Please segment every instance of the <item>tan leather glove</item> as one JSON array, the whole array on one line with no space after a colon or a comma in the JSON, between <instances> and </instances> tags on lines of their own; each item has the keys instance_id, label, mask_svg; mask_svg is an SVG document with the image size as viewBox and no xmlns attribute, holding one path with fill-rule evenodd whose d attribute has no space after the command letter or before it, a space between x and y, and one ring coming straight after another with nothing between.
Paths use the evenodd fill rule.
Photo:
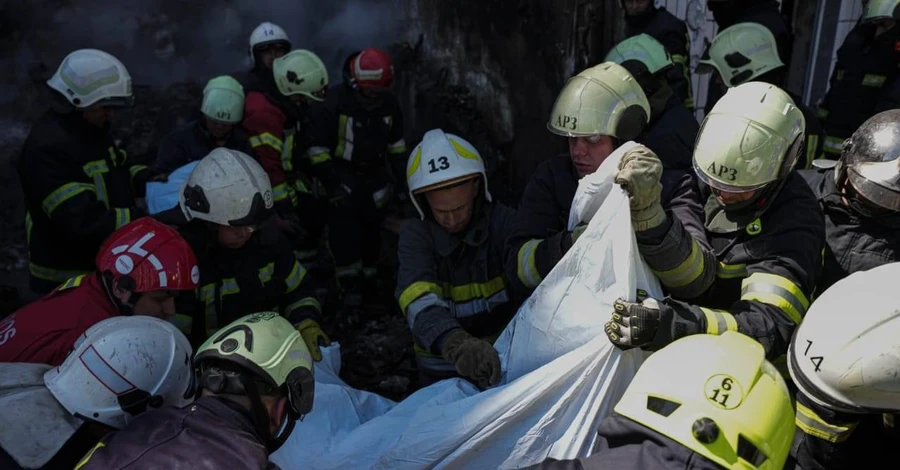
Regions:
<instances>
[{"instance_id":1,"label":"tan leather glove","mask_svg":"<svg viewBox=\"0 0 900 470\"><path fill-rule=\"evenodd\" d=\"M645 231L661 225L667 218L660 201L662 188L660 181L663 169L662 164L657 155L650 149L642 145L638 145L625 153L619 162L619 170L615 177L615 182L620 185L628 192L632 219L632 224L635 231Z\"/></svg>"},{"instance_id":2,"label":"tan leather glove","mask_svg":"<svg viewBox=\"0 0 900 470\"><path fill-rule=\"evenodd\" d=\"M320 347L330 345L331 341L327 335L316 321L311 319L305 319L294 327L300 334L304 341L314 361L318 362L322 360L323 356Z\"/></svg>"},{"instance_id":3,"label":"tan leather glove","mask_svg":"<svg viewBox=\"0 0 900 470\"><path fill-rule=\"evenodd\" d=\"M443 346L443 357L449 362L453 363L460 375L470 380L483 390L499 383L501 376L501 367L498 353L490 343L481 339L474 337L461 328L450 333Z\"/></svg>"}]
</instances>

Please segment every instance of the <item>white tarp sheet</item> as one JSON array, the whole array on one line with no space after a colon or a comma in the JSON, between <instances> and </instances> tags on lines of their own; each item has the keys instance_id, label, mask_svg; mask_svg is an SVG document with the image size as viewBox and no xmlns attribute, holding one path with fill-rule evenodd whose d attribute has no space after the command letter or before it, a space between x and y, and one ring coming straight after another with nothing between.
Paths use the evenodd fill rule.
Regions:
<instances>
[{"instance_id":1,"label":"white tarp sheet","mask_svg":"<svg viewBox=\"0 0 900 470\"><path fill-rule=\"evenodd\" d=\"M327 347L326 358L316 366L315 408L295 429L287 443L271 459L284 469L377 469L464 468L481 469L516 468L540 462L547 458L569 459L588 455L595 442L598 423L610 413L642 361L644 353L638 350L623 352L613 347L602 330L617 297L633 299L637 288L646 289L652 296L660 297L660 286L639 256L631 227L627 195L611 181L619 160L628 143L608 158L597 172L581 180L573 205L570 228L582 220L590 222L584 233L529 298L495 344L504 368L502 384L483 393L461 378L434 383L398 403L347 386L336 376L340 368L339 346Z\"/></svg>"}]
</instances>

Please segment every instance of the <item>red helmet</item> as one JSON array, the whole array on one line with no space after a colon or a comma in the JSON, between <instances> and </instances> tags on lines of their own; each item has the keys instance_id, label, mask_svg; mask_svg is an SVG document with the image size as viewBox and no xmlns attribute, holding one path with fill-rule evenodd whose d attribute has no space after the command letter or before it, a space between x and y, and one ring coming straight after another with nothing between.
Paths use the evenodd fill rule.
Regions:
<instances>
[{"instance_id":1,"label":"red helmet","mask_svg":"<svg viewBox=\"0 0 900 470\"><path fill-rule=\"evenodd\" d=\"M199 282L199 271L194 253L189 245L176 230L150 217L143 217L126 225L109 236L102 245L96 257L97 268L101 273L110 272L115 280L126 282L125 288L133 292L147 292L159 290L190 290L196 288ZM134 288L128 285L133 282Z\"/></svg>"},{"instance_id":2,"label":"red helmet","mask_svg":"<svg viewBox=\"0 0 900 470\"><path fill-rule=\"evenodd\" d=\"M375 48L368 48L363 50L351 59L349 66L352 79L357 87L365 89L382 89L390 87L393 82L393 67L391 58L385 51Z\"/></svg>"}]
</instances>

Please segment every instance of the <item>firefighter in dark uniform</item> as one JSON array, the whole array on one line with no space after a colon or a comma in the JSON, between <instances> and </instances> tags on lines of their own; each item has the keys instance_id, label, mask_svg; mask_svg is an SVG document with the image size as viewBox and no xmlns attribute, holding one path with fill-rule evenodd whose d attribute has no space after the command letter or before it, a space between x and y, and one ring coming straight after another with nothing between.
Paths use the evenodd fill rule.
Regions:
<instances>
[{"instance_id":1,"label":"firefighter in dark uniform","mask_svg":"<svg viewBox=\"0 0 900 470\"><path fill-rule=\"evenodd\" d=\"M327 147L311 147L309 153L331 155L343 194L331 197L331 211L336 214L330 217L329 234L330 247L335 256L336 274L344 295L344 308L354 309L360 307L364 286L375 282L381 246L381 227L386 205L395 193L404 193L407 149L404 137L404 124L399 104L389 89L393 82L393 64L387 53L377 48L368 48L349 56L343 65L343 83L330 89L325 105L325 117L317 120L317 124L325 128Z\"/></svg>"},{"instance_id":2,"label":"firefighter in dark uniform","mask_svg":"<svg viewBox=\"0 0 900 470\"><path fill-rule=\"evenodd\" d=\"M784 91L770 84L751 82L730 89L703 123L694 155L695 169L708 195L706 206L706 229L717 260L705 264L706 269L715 271L715 281L710 289L691 303L667 297L662 300L638 298L636 302L617 299L611 321L607 323L607 336L621 348L641 347L653 351L681 337L701 333L720 334L726 330L744 333L762 343L770 360L786 354L790 336L808 308L815 283L821 270L825 224L814 195L800 176L793 171L804 137L804 117ZM651 179L634 178L629 191L639 195Z\"/></svg>"},{"instance_id":3,"label":"firefighter in dark uniform","mask_svg":"<svg viewBox=\"0 0 900 470\"><path fill-rule=\"evenodd\" d=\"M793 33L791 27L782 14L777 0L707 0L707 8L711 11L720 32L736 24L748 22L760 24L770 30L776 39L778 54L787 69L790 68L793 46ZM716 103L725 92L712 81L709 82L705 107L705 114L709 114Z\"/></svg>"},{"instance_id":4,"label":"firefighter in dark uniform","mask_svg":"<svg viewBox=\"0 0 900 470\"><path fill-rule=\"evenodd\" d=\"M617 45L607 54L606 61L613 61L623 66L638 82L648 99L651 111L650 120L639 140L656 153L663 162L664 168L669 169L691 170L693 149L699 129L697 121L693 115L673 93L672 89L665 77L666 72L675 66L670 56L659 42L645 33L627 39Z\"/></svg>"},{"instance_id":5,"label":"firefighter in dark uniform","mask_svg":"<svg viewBox=\"0 0 900 470\"><path fill-rule=\"evenodd\" d=\"M26 208L26 226L30 257L29 266L31 291L42 294L47 293L65 281L93 270L95 255L102 242L117 229L145 214L136 205L136 197L142 197L151 173L147 166L131 164L124 150L119 149L109 133L110 121L116 109L132 105L131 77L123 64L110 54L95 49L81 49L73 52L64 58L58 70L47 83L54 90L52 107L33 126L24 144L17 168L24 192Z\"/></svg>"},{"instance_id":6,"label":"firefighter in dark uniform","mask_svg":"<svg viewBox=\"0 0 900 470\"><path fill-rule=\"evenodd\" d=\"M171 211L182 213L190 221L180 227L180 231L196 252L200 271L200 282L196 295L191 296L178 317L178 326L198 345L221 326L241 317L242 312L266 310L279 311L299 330L315 360L321 360L320 346L331 343L321 327L321 309L306 270L292 254L292 249L280 230L268 223L273 203L271 186L263 169L252 157L229 149L217 148L203 159L192 172L185 185L180 206Z\"/></svg>"},{"instance_id":7,"label":"firefighter in dark uniform","mask_svg":"<svg viewBox=\"0 0 900 470\"><path fill-rule=\"evenodd\" d=\"M555 133L568 137L570 153L548 159L539 166L526 188L518 207L508 244L506 267L508 281L518 295L528 296L560 260L585 229L583 223L569 232L567 228L570 209L580 178L595 172L618 145L639 135L648 121L650 106L638 83L623 67L610 61L586 70L569 80L558 96L548 123L548 129ZM651 266L669 291L680 298L691 298L705 291L714 278L703 267L712 257L703 227L702 207L696 189L696 182L689 172L676 170L661 171L664 212L657 205L632 207L632 222L640 236L647 235L648 251L643 255L657 260ZM651 253L659 245L658 236L667 234L669 227L675 227L677 233L666 240L665 244L687 249L671 256L663 251ZM637 158L635 164L647 164L645 159ZM692 235L684 236L683 228Z\"/></svg>"},{"instance_id":8,"label":"firefighter in dark uniform","mask_svg":"<svg viewBox=\"0 0 900 470\"><path fill-rule=\"evenodd\" d=\"M157 174L169 174L180 167L201 159L218 147L224 147L252 155L253 151L248 137L239 124L243 118L245 96L242 86L230 76L220 76L210 80L204 89L201 111L204 117L174 131L165 137L160 144L158 154L153 168Z\"/></svg>"},{"instance_id":9,"label":"firefighter in dark uniform","mask_svg":"<svg viewBox=\"0 0 900 470\"><path fill-rule=\"evenodd\" d=\"M400 266L396 294L401 309L406 316L415 340L416 359L423 384L458 375L465 377L483 389L496 384L501 376L499 357L492 343L516 312L518 305L511 297L504 274L504 246L515 211L492 201L481 156L471 144L458 136L437 129L426 132L422 142L413 150L408 166L408 186L412 200L421 218L407 222L401 231L398 252Z\"/></svg>"},{"instance_id":10,"label":"firefighter in dark uniform","mask_svg":"<svg viewBox=\"0 0 900 470\"><path fill-rule=\"evenodd\" d=\"M768 29L757 23L739 23L722 31L715 37L706 54L700 61L697 69L697 73L712 73L711 81L715 82L723 90L751 81L765 82L783 88L786 81L787 69L779 57L775 38ZM819 158L822 153L824 138L823 132L815 111L807 106L803 105L800 97L788 91L795 105L802 111L806 124L806 137L796 169L810 169L813 160Z\"/></svg>"},{"instance_id":11,"label":"firefighter in dark uniform","mask_svg":"<svg viewBox=\"0 0 900 470\"><path fill-rule=\"evenodd\" d=\"M763 348L750 338L735 332L727 332L719 336L699 335L678 340L644 361L611 414L599 426L599 441L592 456L575 460L559 461L551 459L526 469L533 470L640 470L649 469L672 470L715 470L732 469L781 470L788 456L794 429L791 397L783 378L766 358Z\"/></svg>"},{"instance_id":12,"label":"firefighter in dark uniform","mask_svg":"<svg viewBox=\"0 0 900 470\"><path fill-rule=\"evenodd\" d=\"M690 38L685 23L670 13L663 7L654 7L654 0L620 0L622 6L625 13L625 34L626 38L643 34L647 34L663 45L676 66L668 69L664 72L665 76L675 95L689 111L693 111L694 107L692 83L690 77Z\"/></svg>"},{"instance_id":13,"label":"firefighter in dark uniform","mask_svg":"<svg viewBox=\"0 0 900 470\"><path fill-rule=\"evenodd\" d=\"M872 0L867 4L859 23L849 34L839 49L829 89L819 109L819 116L823 123L826 136L824 147L825 156L834 159L839 157L844 142L864 121L885 108L879 107L882 102L889 101L893 83L897 80L900 63L900 28L896 27L895 13L900 5L900 0Z\"/></svg>"}]
</instances>

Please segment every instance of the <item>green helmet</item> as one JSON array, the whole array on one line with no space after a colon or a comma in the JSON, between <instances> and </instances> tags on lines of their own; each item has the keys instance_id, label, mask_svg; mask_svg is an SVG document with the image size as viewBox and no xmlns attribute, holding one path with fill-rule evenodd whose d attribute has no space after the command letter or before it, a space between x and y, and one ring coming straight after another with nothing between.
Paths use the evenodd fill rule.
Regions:
<instances>
[{"instance_id":1,"label":"green helmet","mask_svg":"<svg viewBox=\"0 0 900 470\"><path fill-rule=\"evenodd\" d=\"M613 62L625 66L626 62L636 61L642 64L650 74L655 74L672 66L673 62L669 53L665 50L664 46L648 34L644 33L628 38L616 45L606 56L605 62Z\"/></svg>"},{"instance_id":2,"label":"green helmet","mask_svg":"<svg viewBox=\"0 0 900 470\"><path fill-rule=\"evenodd\" d=\"M307 50L297 49L273 61L273 71L276 84L280 92L286 96L301 94L315 101L324 101L324 91L329 83L328 73L324 64L316 54Z\"/></svg>"},{"instance_id":3,"label":"green helmet","mask_svg":"<svg viewBox=\"0 0 900 470\"><path fill-rule=\"evenodd\" d=\"M739 23L724 30L717 35L708 49L705 56L700 60L697 69L698 73L709 73L716 69L725 84L730 88L752 80L770 71L785 66L778 54L776 39L769 29L757 23Z\"/></svg>"},{"instance_id":4,"label":"green helmet","mask_svg":"<svg viewBox=\"0 0 900 470\"><path fill-rule=\"evenodd\" d=\"M279 437L270 436L269 443L270 451L284 443L290 433L294 422L312 409L314 393L314 381L312 357L302 337L288 321L275 312L261 312L245 316L220 329L206 340L197 351L193 362L200 371L200 387L215 393L247 395L253 404L259 430L269 435L268 419L260 401L259 395L271 395L278 391L286 395L290 403L288 427Z\"/></svg>"},{"instance_id":5,"label":"green helmet","mask_svg":"<svg viewBox=\"0 0 900 470\"><path fill-rule=\"evenodd\" d=\"M213 78L207 84L203 92L203 100L201 106L201 110L203 114L212 119L223 122L232 123L237 123L241 121L243 117L243 113L245 96L242 86L233 78L227 75Z\"/></svg>"},{"instance_id":6,"label":"green helmet","mask_svg":"<svg viewBox=\"0 0 900 470\"><path fill-rule=\"evenodd\" d=\"M695 146L693 162L696 173L701 180L712 188L727 192L743 192L756 190L787 176L796 164L805 131L804 116L787 93L774 85L758 82L749 82L730 89L715 105L703 122Z\"/></svg>"},{"instance_id":7,"label":"green helmet","mask_svg":"<svg viewBox=\"0 0 900 470\"><path fill-rule=\"evenodd\" d=\"M866 22L882 19L900 19L900 0L871 0L866 4L861 21Z\"/></svg>"},{"instance_id":8,"label":"green helmet","mask_svg":"<svg viewBox=\"0 0 900 470\"><path fill-rule=\"evenodd\" d=\"M611 136L621 140L631 140L638 136L648 121L650 113L650 105L641 87L628 71L621 66L612 62L605 62L583 71L570 79L565 85L555 101L547 127L552 132L563 136L572 137L599 135Z\"/></svg>"}]
</instances>

